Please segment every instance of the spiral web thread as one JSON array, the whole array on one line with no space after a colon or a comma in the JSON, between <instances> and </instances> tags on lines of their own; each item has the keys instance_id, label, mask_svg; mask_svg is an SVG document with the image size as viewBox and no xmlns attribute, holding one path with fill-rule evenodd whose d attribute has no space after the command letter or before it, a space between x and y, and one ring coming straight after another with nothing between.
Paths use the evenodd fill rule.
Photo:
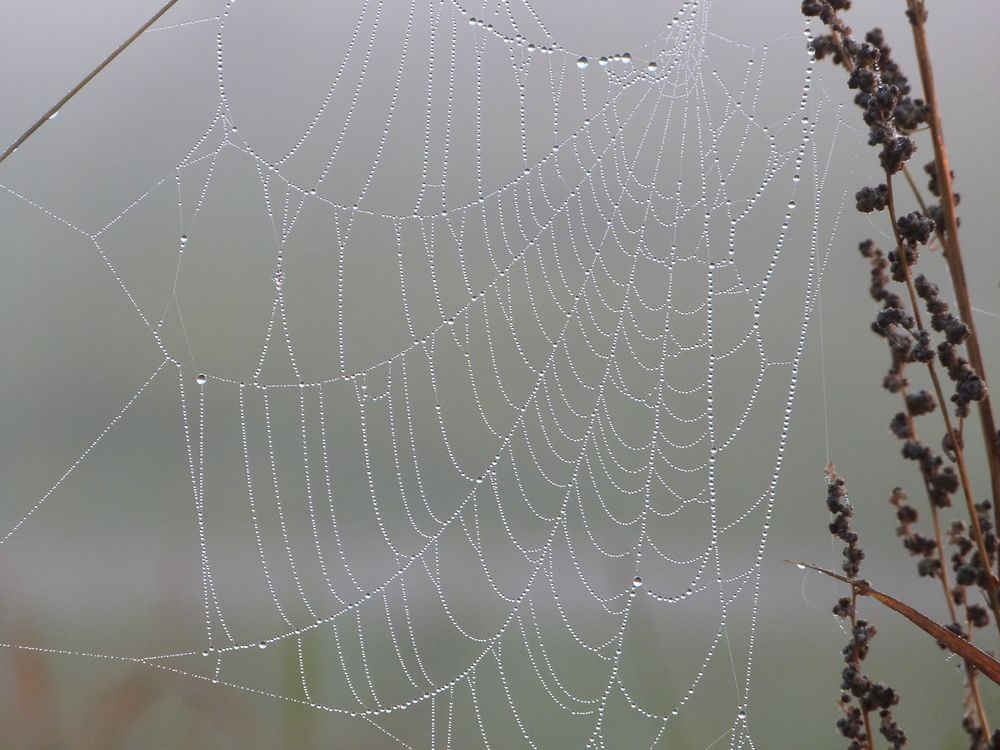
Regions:
<instances>
[{"instance_id":1,"label":"spiral web thread","mask_svg":"<svg viewBox=\"0 0 1000 750\"><path fill-rule=\"evenodd\" d=\"M832 231L818 220L830 148L816 146L820 106L810 99L812 68L801 29L773 40L794 52L796 83L789 88L787 62L765 79L773 46L743 44L716 30L712 4L684 1L653 37L625 53L563 47L540 5L506 0L477 11L448 1L391 5L374 0L338 12L338 38L310 61L311 110L271 119L253 106L240 65L266 53L268 13L245 0L221 5L217 16L164 21L138 42L188 50L212 37L216 53L215 112L174 169L106 221L78 222L11 182L2 183L8 201L81 238L160 355L85 450L34 499L15 498L18 515L1 537L9 555L34 527L41 536L57 502L97 503L74 488L74 476L92 460L122 472L125 457L100 451L154 390L166 389L174 408L159 427L186 462L187 501L173 500L198 548L189 584L200 609L176 650L141 654L4 643L10 647L136 663L317 709L387 747L666 747L678 742L751 747L751 677L761 573L805 337ZM169 246L167 272L145 273L141 237L152 234ZM226 212L225 195L244 188L253 202L242 209L264 221L242 230ZM792 90L793 109L767 116L767 86ZM175 211L177 231L164 238L142 210ZM297 688L283 684L281 659L297 663ZM241 312L234 320L218 312L238 298ZM808 184L811 206L796 205L795 193ZM31 166L30 144L15 157Z\"/></svg>"}]
</instances>

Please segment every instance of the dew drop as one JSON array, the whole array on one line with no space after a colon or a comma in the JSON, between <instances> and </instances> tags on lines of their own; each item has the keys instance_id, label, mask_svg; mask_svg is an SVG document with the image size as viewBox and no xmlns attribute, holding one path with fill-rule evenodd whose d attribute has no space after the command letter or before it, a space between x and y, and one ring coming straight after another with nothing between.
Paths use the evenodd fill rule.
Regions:
<instances>
[{"instance_id":1,"label":"dew drop","mask_svg":"<svg viewBox=\"0 0 1000 750\"><path fill-rule=\"evenodd\" d=\"M632 586L637 589L643 586L643 581L640 576L636 575L632 581Z\"/></svg>"},{"instance_id":2,"label":"dew drop","mask_svg":"<svg viewBox=\"0 0 1000 750\"><path fill-rule=\"evenodd\" d=\"M585 56L581 56L576 63L578 68L583 69L589 66L589 59Z\"/></svg>"},{"instance_id":3,"label":"dew drop","mask_svg":"<svg viewBox=\"0 0 1000 750\"><path fill-rule=\"evenodd\" d=\"M741 709L738 713L738 718L741 720L745 720L747 717L747 712L743 709Z\"/></svg>"},{"instance_id":4,"label":"dew drop","mask_svg":"<svg viewBox=\"0 0 1000 750\"><path fill-rule=\"evenodd\" d=\"M267 643L267 642L262 640L262 641L258 644L260 649L266 649L268 644Z\"/></svg>"},{"instance_id":5,"label":"dew drop","mask_svg":"<svg viewBox=\"0 0 1000 750\"><path fill-rule=\"evenodd\" d=\"M196 383L199 385L204 385L207 381L207 376L203 373L198 373L196 376Z\"/></svg>"},{"instance_id":6,"label":"dew drop","mask_svg":"<svg viewBox=\"0 0 1000 750\"><path fill-rule=\"evenodd\" d=\"M601 57L600 57L598 62L601 67L604 67L608 65L609 61L607 57L603 56Z\"/></svg>"},{"instance_id":7,"label":"dew drop","mask_svg":"<svg viewBox=\"0 0 1000 750\"><path fill-rule=\"evenodd\" d=\"M187 242L188 242L188 238L186 234L182 234L179 239L180 243L181 248L182 247L186 246Z\"/></svg>"},{"instance_id":8,"label":"dew drop","mask_svg":"<svg viewBox=\"0 0 1000 750\"><path fill-rule=\"evenodd\" d=\"M622 53L621 58L622 62L628 64L632 62L632 57L630 53Z\"/></svg>"},{"instance_id":9,"label":"dew drop","mask_svg":"<svg viewBox=\"0 0 1000 750\"><path fill-rule=\"evenodd\" d=\"M657 63L653 61L651 61L647 63L646 70L650 72L654 72L657 68Z\"/></svg>"}]
</instances>

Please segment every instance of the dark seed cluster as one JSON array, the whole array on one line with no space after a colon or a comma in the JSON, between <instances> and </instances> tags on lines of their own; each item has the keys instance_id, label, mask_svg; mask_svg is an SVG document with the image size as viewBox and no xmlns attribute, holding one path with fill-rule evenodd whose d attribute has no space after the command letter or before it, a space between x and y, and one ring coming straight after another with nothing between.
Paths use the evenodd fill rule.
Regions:
<instances>
[{"instance_id":1,"label":"dark seed cluster","mask_svg":"<svg viewBox=\"0 0 1000 750\"><path fill-rule=\"evenodd\" d=\"M918 512L907 502L908 496L900 487L894 488L889 500L897 509L896 515L899 525L896 530L897 535L903 539L903 545L912 555L920 558L917 566L919 575L923 577L941 577L941 562L935 541L915 531L914 526L918 520Z\"/></svg>"},{"instance_id":2,"label":"dark seed cluster","mask_svg":"<svg viewBox=\"0 0 1000 750\"><path fill-rule=\"evenodd\" d=\"M838 703L843 713L837 722L837 728L844 737L850 740L847 750L863 750L872 746L866 728L872 713L877 712L880 718L879 730L894 749L907 746L907 737L893 717L892 709L899 701L899 696L893 688L881 682L874 681L864 674L861 663L868 655L871 640L877 631L874 625L856 616L854 596L840 598L832 611L838 617L850 621L850 641L841 649L845 665L841 673L841 693ZM858 536L849 526L854 511L846 497L845 482L830 468L826 502L828 510L835 515L830 527L831 533L847 543L843 551L845 559L841 565L849 578L856 578L864 555L858 543ZM900 491L901 498L905 501L905 495ZM914 510L912 520L917 520Z\"/></svg>"},{"instance_id":3,"label":"dark seed cluster","mask_svg":"<svg viewBox=\"0 0 1000 750\"><path fill-rule=\"evenodd\" d=\"M850 527L850 520L853 515L853 509L846 497L845 482L839 477L832 473L828 486L826 503L828 511L834 516L829 526L830 533L847 543L842 552L845 559L842 563L842 568L849 578L857 577L861 561L864 559L864 553L858 543L858 536Z\"/></svg>"},{"instance_id":4,"label":"dark seed cluster","mask_svg":"<svg viewBox=\"0 0 1000 750\"><path fill-rule=\"evenodd\" d=\"M881 184L875 187L864 187L855 194L857 211L868 213L875 211L880 211L886 209L888 198L888 189L885 184Z\"/></svg>"},{"instance_id":5,"label":"dark seed cluster","mask_svg":"<svg viewBox=\"0 0 1000 750\"><path fill-rule=\"evenodd\" d=\"M972 333L968 325L950 311L937 286L914 270L923 248L936 242L947 252L951 245L941 200L944 177L934 160L924 166L928 191L939 200L925 204L917 194L920 211L897 213L898 199L894 200L892 177L905 169L918 148L911 136L932 122L930 104L912 95L910 83L894 59L881 29L874 28L859 42L839 14L850 7L850 0L802 0L802 12L823 22L827 32L811 38L810 48L816 59L828 58L848 71L847 82L866 125L869 145L876 147L885 181L862 187L854 194L856 210L863 213L888 211L896 246L884 253L870 238L858 247L871 266L869 293L880 307L870 329L885 341L892 361L881 383L887 391L900 394L904 406L889 422L889 430L901 443L903 457L916 463L931 504L935 533L932 538L918 532L918 514L901 488L895 487L889 501L896 508L897 533L909 553L916 558L919 576L949 582L937 509L952 506L952 498L963 486L955 467L963 456L962 421L971 414L970 403L987 398L985 382L960 351ZM873 711L882 719L877 727L892 748L904 747L908 740L891 715L898 698L894 690L865 676L861 668L875 627L856 617L855 596L840 599L832 612L851 623L851 641L845 646L838 728L853 750L872 748ZM946 537L954 551L950 560L955 579L949 591L954 604L964 608L964 621L947 627L965 639L971 630L989 625L993 615L980 596L993 585L991 568L998 555L997 531L991 521L991 503L975 505L981 537L957 520ZM856 579L864 554L850 525L854 510L846 499L843 481L832 474L826 503L833 516L829 531L845 542L843 568L848 578ZM966 692L967 712L963 725L971 741L970 750L1000 750L1000 729L988 737L974 708L979 702L971 672ZM925 442L918 436L916 421L940 408L945 413L946 431L940 441ZM913 362L927 365L934 384L934 392L912 389L906 366ZM947 390L937 376L943 369L952 383L951 403L958 422L954 427L948 414ZM910 23L922 25L926 15L922 2L909 2ZM926 308L930 321L925 329L922 308ZM947 204L959 204L959 194L953 194ZM893 282L907 285L898 294ZM905 177L917 192L908 170Z\"/></svg>"},{"instance_id":6,"label":"dark seed cluster","mask_svg":"<svg viewBox=\"0 0 1000 750\"><path fill-rule=\"evenodd\" d=\"M909 392L911 382L905 370L910 363L932 364L938 359L953 383L952 401L956 416L965 417L970 413L970 403L986 397L985 383L958 350L971 333L967 325L951 313L937 286L920 273L912 278L913 288L930 315L929 331L920 327L907 309L902 296L891 289L893 282L906 283L919 259L919 247L928 243L939 228L935 218L916 211L897 216L895 229L900 245L886 254L870 239L861 243L858 248L871 266L870 296L881 306L870 329L887 343L891 361L882 383L885 390L902 395L905 408L890 419L889 430L902 442L902 455L918 465L932 504L937 508L949 507L959 487L958 475L945 459L954 462L958 446L953 446L950 433L942 438L940 452L917 437L914 420L937 409L936 399L929 391ZM888 150L894 154L900 126L894 110L903 104L908 108L926 109L922 101L909 99L910 85L891 56L883 34L878 28L868 34L863 45L852 41L851 33L835 13L843 8L831 6L834 12L827 24L831 33L815 49L844 51L851 74L849 85L859 90L859 100L874 143L883 143L883 161ZM918 570L923 576L940 576L940 562L933 562L940 553L933 541L910 530L900 534L908 551L919 557ZM892 194L886 184L860 189L855 196L858 211L865 212L887 209ZM932 193L939 189L933 162L924 169L931 176ZM888 182L893 169L886 168ZM939 334L943 340L935 341L933 334Z\"/></svg>"},{"instance_id":7,"label":"dark seed cluster","mask_svg":"<svg viewBox=\"0 0 1000 750\"><path fill-rule=\"evenodd\" d=\"M932 203L927 208L927 214L935 223L935 231L943 238L948 233L943 210L940 203ZM929 180L927 186L930 193L940 198L939 178L937 172L936 164L933 160L924 165L924 170L929 176ZM960 201L960 194L952 193L954 205L958 205ZM961 222L959 217L956 217L956 225L960 226ZM954 172L950 170L950 176L954 179Z\"/></svg>"},{"instance_id":8,"label":"dark seed cluster","mask_svg":"<svg viewBox=\"0 0 1000 750\"><path fill-rule=\"evenodd\" d=\"M869 126L869 145L882 147L878 159L888 175L896 174L916 151L916 146L908 134L930 120L930 109L924 101L911 98L908 80L891 57L891 48L886 44L883 32L877 28L868 33L862 43L854 39L852 29L840 20L837 11L847 9L850 2L831 2L827 0L803 0L802 10L805 15L817 17L830 29L830 33L819 36L812 41L813 52L818 59L831 54L836 64L844 65L849 71L848 86L857 92L854 102L862 109L864 121Z\"/></svg>"},{"instance_id":9,"label":"dark seed cluster","mask_svg":"<svg viewBox=\"0 0 1000 750\"><path fill-rule=\"evenodd\" d=\"M968 526L965 522L958 520L953 521L949 530L948 541L955 549L950 559L955 576L955 584L952 590L952 597L955 604L966 608L967 619L976 627L982 627L990 623L988 611L977 603L970 602L967 589L973 586L985 589L987 585L987 576L991 575L991 566L995 562L998 544L997 536L992 524L992 504L987 500L975 505L979 525L983 535L984 546L989 559L984 562L974 541L970 536Z\"/></svg>"}]
</instances>

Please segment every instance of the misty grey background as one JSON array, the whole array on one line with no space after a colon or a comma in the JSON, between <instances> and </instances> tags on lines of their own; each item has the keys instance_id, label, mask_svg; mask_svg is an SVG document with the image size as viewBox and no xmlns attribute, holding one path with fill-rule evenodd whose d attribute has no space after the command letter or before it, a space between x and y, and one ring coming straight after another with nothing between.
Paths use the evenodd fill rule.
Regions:
<instances>
[{"instance_id":1,"label":"misty grey background","mask_svg":"<svg viewBox=\"0 0 1000 750\"><path fill-rule=\"evenodd\" d=\"M177 290L191 352L171 307L163 329L163 343L181 362L188 410L196 408L194 373L207 372L208 523L237 641L279 631L259 577L246 515L234 381L250 379L264 338L273 292L275 232L262 205L259 177L245 154L224 153L197 220L189 222L206 175L202 164L183 171L180 222L174 170L205 131L218 105L215 21L150 32L0 167L0 252L3 257L0 389L0 533L6 534L84 451L163 358L93 244L72 227L94 234L149 190L149 195L101 235L100 246L141 309L156 321L168 303L181 232L189 234ZM817 203L811 145L801 183L791 184L787 167L738 236L736 263L748 276L761 275L791 199L796 201L777 279L764 301L761 323L772 360L793 357L806 296L810 233L817 228L817 261L826 259L820 305L810 322L762 571L747 726L755 747L841 747L833 728L843 634L828 611L840 589L780 562L791 557L836 567L840 550L828 540L822 469L829 458L848 481L873 581L929 612L942 614L937 587L915 579L912 562L894 540L887 492L898 483L916 493L915 477L885 429L898 404L878 387L887 357L868 330L867 268L854 249L862 237L885 238L885 224L848 211L856 187L876 181L876 165L840 74L824 60L817 64L806 114L815 117L819 172L834 154ZM0 643L131 657L202 649L204 629L199 562L175 371L169 365L97 448L0 550ZM950 149L961 194L962 238L980 335L993 370L1000 366L1000 273L992 212L1000 187L995 129L1000 113L992 81L1000 67L994 3L931 4L930 34ZM224 83L239 136L267 161L283 156L306 130L337 70L358 9L352 4L244 2L226 20ZM153 3L33 3L2 1L0 143L9 143L156 8ZM126 747L396 746L360 722L149 668L163 694L127 732ZM720 81L745 103L757 93L755 119L770 123L782 151L801 142L797 109L807 62L797 2L714 3L708 12L708 47ZM590 4L531 3L563 50L550 57L561 73L562 139L579 127L588 106L576 89L582 76L593 102L605 94L597 56L629 50L641 68L679 3ZM897 716L919 747L945 747L958 741L960 671L927 638L885 611L866 611L881 629L870 656L871 675L890 680L904 695ZM349 242L344 327L348 372L362 371L412 345L401 310L393 228L361 219ZM310 381L339 377L336 298L316 279L336 277L333 231L306 207L287 239L285 293L303 379ZM327 204L350 206L362 190L392 91L409 5L389 3L342 161L316 192ZM670 709L718 624L717 601L659 610L636 637L635 685ZM423 136L425 7L419 5L393 135L363 207L404 216L415 210ZM771 477L789 371L760 395L760 417L720 459L720 509L731 520L744 512ZM78 746L107 690L136 666L76 655L49 655L60 734L68 747ZM428 216L475 198L474 67L458 67L455 127L447 139L435 119L431 162L452 164L448 197L428 194L419 211ZM731 726L740 702L731 676L712 670L664 747L706 747ZM503 185L520 171L516 97L485 98L484 176L489 187ZM232 681L289 696L297 691L297 655L283 645L234 656ZM355 563L379 580L392 565L363 547L368 501L355 434L346 432L335 446L348 498L358 496ZM760 184L767 140L756 129L746 142L730 133L719 144L719 157L751 165L729 183L732 196L750 197ZM901 2L852 10L855 28L884 25L900 62L916 76ZM440 326L420 267L426 254L417 235L403 234L404 257L413 259L413 317L421 331ZM296 388L274 394L277 442L293 456L300 443ZM301 187L313 187L329 141L290 160L281 173ZM723 547L736 567L751 565L764 519L758 517ZM509 95L511 63L505 44L482 45L484 74ZM183 24L222 14L224 4L180 2L157 26ZM465 15L489 18L495 9L447 7L465 62L475 53ZM746 668L751 601L739 600L732 635L736 668ZM337 425L357 419L352 387L329 387L328 417ZM265 383L295 383L279 333L261 376ZM452 427L471 464L483 460L475 419L453 418ZM541 161L552 142L553 122L534 119L528 133L529 163ZM718 401L730 408L745 402L748 377L739 369L719 385ZM419 747L428 716L412 710L388 725ZM667 593L682 592L687 579L666 568L643 575L646 585ZM339 670L327 640L308 646L305 660L319 672ZM0 703L19 707L13 658L1 662ZM747 310L720 308L715 325L720 339L746 325ZM439 352L443 393L460 385L464 361ZM621 712L616 748L649 744ZM663 531L666 540L704 542L704 527L679 525ZM488 605L479 579L460 590L466 612ZM531 82L527 107L536 115L552 107L539 80ZM543 747L576 746L553 715ZM463 662L444 641L428 648L440 665ZM632 577L628 567L608 565L608 589ZM442 282L458 308L468 302L458 280ZM651 170L657 148L639 150L636 171ZM750 57L765 70L759 86L744 77ZM200 656L177 661L179 668L206 675ZM692 282L675 303L695 302L704 288ZM39 731L22 712L19 743ZM481 332L470 326L470 350L484 356ZM539 184L560 187L560 175L538 169ZM495 737L494 747L522 747L514 734ZM694 384L704 377L700 360L683 372ZM283 187L271 196L280 233ZM943 283L941 259L931 256L926 267ZM291 508L302 490L293 483L282 494ZM915 166L929 159L930 144L922 138ZM712 227L714 245L724 247L726 227ZM583 72L572 63L582 53L592 60ZM987 704L997 707L996 690L985 684ZM255 482L266 505L266 476ZM471 273L490 279L486 262Z\"/></svg>"}]
</instances>

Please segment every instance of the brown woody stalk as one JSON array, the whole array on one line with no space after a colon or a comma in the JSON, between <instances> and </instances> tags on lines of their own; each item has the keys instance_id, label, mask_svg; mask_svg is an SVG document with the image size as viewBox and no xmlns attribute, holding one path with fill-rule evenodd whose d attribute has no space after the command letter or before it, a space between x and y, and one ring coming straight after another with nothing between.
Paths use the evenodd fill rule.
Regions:
<instances>
[{"instance_id":1,"label":"brown woody stalk","mask_svg":"<svg viewBox=\"0 0 1000 750\"><path fill-rule=\"evenodd\" d=\"M987 377L975 325L961 254L952 179L943 132L938 99L925 30L927 11L923 0L907 0L910 21L925 100L930 108L929 126L934 151L941 205L945 222L944 253L962 321L969 327L970 334L966 342L971 366L987 385L985 397L977 403L990 475L995 526L1000 531L1000 456L997 430L991 407ZM994 606L996 601L996 583L987 565L989 577L993 583ZM985 566L989 558L983 558Z\"/></svg>"},{"instance_id":2,"label":"brown woody stalk","mask_svg":"<svg viewBox=\"0 0 1000 750\"><path fill-rule=\"evenodd\" d=\"M869 750L875 750L874 736L872 729L870 717L871 709L867 705L863 699L860 703L866 734L866 744ZM857 623L857 613L856 609L858 590L852 586L850 609L849 614L852 634L856 633ZM860 664L859 649L856 641L854 647L854 659L856 663Z\"/></svg>"},{"instance_id":3,"label":"brown woody stalk","mask_svg":"<svg viewBox=\"0 0 1000 750\"><path fill-rule=\"evenodd\" d=\"M964 497L969 515L974 540L986 571L989 604L994 614L994 621L1000 633L1000 600L998 600L997 583L989 566L989 559L976 510L962 444L955 432L934 362L930 361L927 365L948 436L953 448ZM899 263L904 272L905 280L918 330L924 330L922 319L906 254L906 250L898 229L892 186L892 176L887 169L886 174L887 196L887 207L893 229Z\"/></svg>"},{"instance_id":4,"label":"brown woody stalk","mask_svg":"<svg viewBox=\"0 0 1000 750\"><path fill-rule=\"evenodd\" d=\"M0 155L0 164L13 153L46 122L59 112L61 108L117 57L137 39L178 1L169 0L128 38L123 42L96 67L92 70L75 86L37 120L6 149Z\"/></svg>"},{"instance_id":5,"label":"brown woody stalk","mask_svg":"<svg viewBox=\"0 0 1000 750\"><path fill-rule=\"evenodd\" d=\"M995 581L988 565L988 557L972 494L962 443L958 438L954 429L934 362L930 360L927 365L943 420L954 452L967 509L970 515L973 537L982 560L987 569L988 597L998 631L1000 631L1000 608ZM904 245L897 222L891 173L886 170L887 208L893 229L899 262L903 271L916 325L919 331L924 331L923 321ZM942 565L940 575L947 605L952 622L958 622L952 598L948 589L946 568L937 509L930 494L930 489L925 480L931 507L936 543ZM970 695L984 734L989 735L989 725L976 678L977 674L967 660L964 665ZM913 438L917 439L914 421L905 409ZM967 629L971 643L972 630L970 623Z\"/></svg>"},{"instance_id":6,"label":"brown woody stalk","mask_svg":"<svg viewBox=\"0 0 1000 750\"><path fill-rule=\"evenodd\" d=\"M946 648L972 664L976 670L1000 686L1000 661L977 647L968 640L943 627L912 607L897 599L874 588L869 581L859 578L850 578L807 562L786 559L784 562L812 570L850 585L857 596L869 596L896 612L933 637Z\"/></svg>"}]
</instances>

